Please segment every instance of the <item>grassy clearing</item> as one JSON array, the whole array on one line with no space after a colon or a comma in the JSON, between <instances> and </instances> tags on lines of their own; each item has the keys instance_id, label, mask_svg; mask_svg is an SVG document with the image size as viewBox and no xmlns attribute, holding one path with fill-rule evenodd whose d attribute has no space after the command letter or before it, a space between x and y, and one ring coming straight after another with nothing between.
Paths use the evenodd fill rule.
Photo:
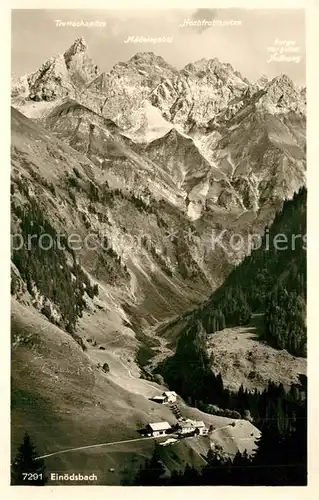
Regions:
<instances>
[{"instance_id":1,"label":"grassy clearing","mask_svg":"<svg viewBox=\"0 0 319 500\"><path fill-rule=\"evenodd\" d=\"M245 327L227 328L208 337L207 348L212 361L212 368L215 374L221 373L224 382L224 386L232 390L238 390L241 384L249 390L257 389L262 390L266 388L269 380L277 384L282 383L287 389L293 382L297 382L299 373L306 374L307 368L306 358L296 357L290 354L285 350L278 350L271 347L265 342L260 340L260 335L263 325L261 316L257 315L253 320L250 326Z\"/></svg>"}]
</instances>

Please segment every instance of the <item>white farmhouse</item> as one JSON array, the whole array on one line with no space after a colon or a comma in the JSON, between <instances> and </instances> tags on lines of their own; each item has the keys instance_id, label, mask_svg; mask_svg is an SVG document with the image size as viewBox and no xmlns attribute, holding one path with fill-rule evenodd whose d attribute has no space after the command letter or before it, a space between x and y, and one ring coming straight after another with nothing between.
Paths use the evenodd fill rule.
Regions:
<instances>
[{"instance_id":1,"label":"white farmhouse","mask_svg":"<svg viewBox=\"0 0 319 500\"><path fill-rule=\"evenodd\" d=\"M146 427L147 431L147 436L159 437L160 436L165 435L167 431L171 429L171 427L169 423L164 421L164 422L155 423L151 423Z\"/></svg>"},{"instance_id":2,"label":"white farmhouse","mask_svg":"<svg viewBox=\"0 0 319 500\"><path fill-rule=\"evenodd\" d=\"M196 421L188 419L183 421L179 422L179 426L178 433L182 435L191 433L195 431L196 432L200 435L205 435L209 432L205 425L203 421Z\"/></svg>"}]
</instances>

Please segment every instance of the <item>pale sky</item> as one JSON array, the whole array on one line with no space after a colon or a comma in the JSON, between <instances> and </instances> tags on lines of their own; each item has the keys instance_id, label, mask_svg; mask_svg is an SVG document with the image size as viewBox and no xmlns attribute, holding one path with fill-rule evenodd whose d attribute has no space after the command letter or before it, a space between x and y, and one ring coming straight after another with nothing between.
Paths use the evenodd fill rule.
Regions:
<instances>
[{"instance_id":1,"label":"pale sky","mask_svg":"<svg viewBox=\"0 0 319 500\"><path fill-rule=\"evenodd\" d=\"M152 52L163 57L168 62L179 69L189 63L201 59L218 57L221 62L229 63L244 76L253 82L265 73L270 78L285 72L298 85L305 85L305 16L303 10L280 9L229 9L173 10L148 11L144 10L129 10L12 10L12 74L16 76L36 71L40 65L52 56L65 52L75 39L82 36L88 44L90 55L101 71L109 71L115 63L128 60L137 52ZM212 20L213 18L223 20L231 20L242 21L240 26L209 27L205 29L192 26L185 28L179 26L187 19ZM300 56L300 62L282 61L268 62L270 57L269 47L273 46L277 38L277 47L286 46L285 41L295 48L293 52L284 51L283 57ZM107 21L106 27L96 28L57 27L54 20L71 21ZM157 44L143 43L124 43L128 36L161 37L173 37L173 42Z\"/></svg>"}]
</instances>

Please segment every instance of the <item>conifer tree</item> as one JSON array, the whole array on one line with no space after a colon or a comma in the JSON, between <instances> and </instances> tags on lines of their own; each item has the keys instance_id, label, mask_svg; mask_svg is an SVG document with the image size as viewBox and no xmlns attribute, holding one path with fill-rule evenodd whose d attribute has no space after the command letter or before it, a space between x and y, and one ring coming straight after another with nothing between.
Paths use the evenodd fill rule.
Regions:
<instances>
[{"instance_id":1,"label":"conifer tree","mask_svg":"<svg viewBox=\"0 0 319 500\"><path fill-rule=\"evenodd\" d=\"M12 465L11 472L11 485L27 485L38 486L45 485L47 481L43 460L36 460L37 455L35 447L31 440L29 435L26 432L22 444L19 446L17 455Z\"/></svg>"}]
</instances>

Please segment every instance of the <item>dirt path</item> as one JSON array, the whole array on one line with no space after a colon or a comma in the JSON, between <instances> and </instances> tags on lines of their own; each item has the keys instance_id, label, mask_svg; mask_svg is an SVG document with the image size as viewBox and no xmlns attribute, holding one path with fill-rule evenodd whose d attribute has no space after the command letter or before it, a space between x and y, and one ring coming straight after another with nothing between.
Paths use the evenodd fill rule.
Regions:
<instances>
[{"instance_id":1,"label":"dirt path","mask_svg":"<svg viewBox=\"0 0 319 500\"><path fill-rule=\"evenodd\" d=\"M88 449L106 446L110 446L120 444L130 443L135 442L148 440L155 439L154 437L141 437L143 438L139 438L127 440L96 444L79 447L71 448L50 453L42 456L36 457L36 461L37 460L45 458L52 456L61 454L74 451L78 451Z\"/></svg>"}]
</instances>

